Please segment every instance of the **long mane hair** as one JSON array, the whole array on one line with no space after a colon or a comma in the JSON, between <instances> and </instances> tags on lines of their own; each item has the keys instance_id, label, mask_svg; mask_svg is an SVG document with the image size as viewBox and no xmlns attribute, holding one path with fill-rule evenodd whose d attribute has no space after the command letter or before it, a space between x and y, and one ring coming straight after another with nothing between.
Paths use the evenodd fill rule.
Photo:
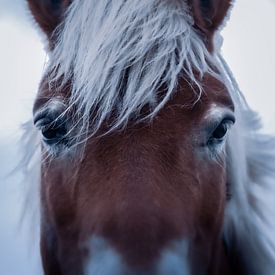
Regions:
<instances>
[{"instance_id":1,"label":"long mane hair","mask_svg":"<svg viewBox=\"0 0 275 275\"><path fill-rule=\"evenodd\" d=\"M130 119L140 120L139 113L144 106L149 106L149 112L146 118L153 118L171 97L176 90L179 78L185 73L191 83L196 86L197 96L195 101L199 99L202 89L198 76L194 76L196 71L201 79L206 73L219 77L214 69L214 57L210 54L201 38L193 26L192 16L185 1L169 1L155 0L151 1L129 0L114 1L110 0L75 0L69 7L64 20L55 33L57 41L50 57L49 71L51 71L50 80L52 84L52 90L56 90L55 83L62 79L63 86L70 82L71 93L68 106L75 106L82 115L82 125L91 126L94 133L111 114L115 117L112 126L112 130L125 126ZM159 95L160 89L165 90L164 96Z\"/></svg>"},{"instance_id":2,"label":"long mane hair","mask_svg":"<svg viewBox=\"0 0 275 275\"><path fill-rule=\"evenodd\" d=\"M56 31L57 40L54 50L50 52L48 70L50 87L55 95L60 91L56 84L61 79L64 86L70 81L71 91L69 106L77 106L78 112L82 114L82 126L81 131L85 132L89 124L95 132L110 115L115 113L115 119L111 127L112 131L124 126L134 117L138 123L141 109L145 106L150 106L149 118L153 118L171 97L176 90L179 77L186 77L192 84L198 100L203 89L199 80L206 74L210 74L223 82L226 86L235 104L237 122L227 141L227 172L232 198L227 204L224 222L224 235L229 251L236 252L246 265L247 274L273 274L275 266L275 139L261 133L261 125L257 116L248 106L232 74L220 54L220 47L216 46L214 52L210 53L194 27L191 13L184 1L136 0L120 0L116 1L106 0L75 0L68 9L64 21ZM27 158L23 164L28 180L33 172L40 163L29 156L30 148L35 152L40 149L30 138L28 144L24 146ZM34 138L36 130L27 128L27 135L22 139L26 143L26 136L30 136L30 131L34 131ZM164 96L159 97L158 92L164 86ZM91 119L91 111L96 115ZM39 185L35 180L34 185Z\"/></svg>"}]
</instances>

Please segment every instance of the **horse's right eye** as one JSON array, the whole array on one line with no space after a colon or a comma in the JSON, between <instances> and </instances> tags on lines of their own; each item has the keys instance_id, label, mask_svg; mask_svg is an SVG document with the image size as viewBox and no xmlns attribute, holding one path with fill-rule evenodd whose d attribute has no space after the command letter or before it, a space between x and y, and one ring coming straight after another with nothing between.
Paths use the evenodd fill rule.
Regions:
<instances>
[{"instance_id":1,"label":"horse's right eye","mask_svg":"<svg viewBox=\"0 0 275 275\"><path fill-rule=\"evenodd\" d=\"M212 138L216 139L217 140L222 140L225 136L228 130L229 125L233 124L232 123L231 121L222 121L214 131L212 134Z\"/></svg>"},{"instance_id":2,"label":"horse's right eye","mask_svg":"<svg viewBox=\"0 0 275 275\"><path fill-rule=\"evenodd\" d=\"M235 123L235 119L233 115L232 115L223 119L213 131L207 143L210 146L216 145L221 143L223 142L225 138L229 128Z\"/></svg>"},{"instance_id":3,"label":"horse's right eye","mask_svg":"<svg viewBox=\"0 0 275 275\"><path fill-rule=\"evenodd\" d=\"M54 122L49 125L42 126L41 128L41 132L43 136L44 141L47 143L51 144L60 142L66 136L67 130L65 125L56 125L58 124Z\"/></svg>"},{"instance_id":4,"label":"horse's right eye","mask_svg":"<svg viewBox=\"0 0 275 275\"><path fill-rule=\"evenodd\" d=\"M43 138L43 141L48 145L62 144L66 144L67 142L68 125L64 115L60 114L60 112L54 112L45 110L45 111L38 114L34 117L34 123L36 127L40 130Z\"/></svg>"}]
</instances>

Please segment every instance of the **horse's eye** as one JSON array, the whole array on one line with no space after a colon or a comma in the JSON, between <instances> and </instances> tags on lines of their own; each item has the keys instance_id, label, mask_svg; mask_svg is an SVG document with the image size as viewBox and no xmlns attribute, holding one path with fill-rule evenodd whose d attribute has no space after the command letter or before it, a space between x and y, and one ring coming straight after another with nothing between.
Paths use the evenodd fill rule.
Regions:
<instances>
[{"instance_id":1,"label":"horse's eye","mask_svg":"<svg viewBox=\"0 0 275 275\"><path fill-rule=\"evenodd\" d=\"M222 139L226 134L228 129L228 125L225 123L221 123L215 130L212 135L213 138L218 139Z\"/></svg>"},{"instance_id":2,"label":"horse's eye","mask_svg":"<svg viewBox=\"0 0 275 275\"><path fill-rule=\"evenodd\" d=\"M213 144L222 142L226 136L226 134L227 134L229 127L235 123L235 119L233 118L224 118L214 130L212 133L211 137L209 139L208 144Z\"/></svg>"},{"instance_id":3,"label":"horse's eye","mask_svg":"<svg viewBox=\"0 0 275 275\"><path fill-rule=\"evenodd\" d=\"M65 125L54 125L57 123L52 123L52 124L44 126L41 128L41 132L45 141L50 142L57 142L61 140L66 134L66 129Z\"/></svg>"},{"instance_id":4,"label":"horse's eye","mask_svg":"<svg viewBox=\"0 0 275 275\"><path fill-rule=\"evenodd\" d=\"M44 113L39 114L34 118L34 122L37 128L40 129L43 137L43 141L49 145L63 143L67 142L66 141L66 136L68 131L67 126L67 124L65 118L61 116L63 115L46 112Z\"/></svg>"}]
</instances>

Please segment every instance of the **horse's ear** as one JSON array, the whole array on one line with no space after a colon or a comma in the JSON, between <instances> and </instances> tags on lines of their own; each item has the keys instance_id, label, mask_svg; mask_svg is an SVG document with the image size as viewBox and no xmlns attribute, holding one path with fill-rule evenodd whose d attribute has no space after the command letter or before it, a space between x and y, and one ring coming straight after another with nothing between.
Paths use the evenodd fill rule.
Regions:
<instances>
[{"instance_id":1,"label":"horse's ear","mask_svg":"<svg viewBox=\"0 0 275 275\"><path fill-rule=\"evenodd\" d=\"M210 46L211 46L214 33L216 32L223 23L226 17L232 3L232 0L188 0L190 6L192 11L196 27L202 32Z\"/></svg>"},{"instance_id":2,"label":"horse's ear","mask_svg":"<svg viewBox=\"0 0 275 275\"><path fill-rule=\"evenodd\" d=\"M71 1L72 0L27 0L28 2L29 7L36 21L41 28L50 40L52 39L52 35L57 26L61 23L66 9L69 5Z\"/></svg>"}]
</instances>

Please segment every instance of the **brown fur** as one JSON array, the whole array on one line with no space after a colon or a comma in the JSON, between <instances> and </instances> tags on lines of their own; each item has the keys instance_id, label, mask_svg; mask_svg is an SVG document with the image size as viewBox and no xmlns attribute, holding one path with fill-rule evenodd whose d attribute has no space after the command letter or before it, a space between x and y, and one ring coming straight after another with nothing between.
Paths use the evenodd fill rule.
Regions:
<instances>
[{"instance_id":1,"label":"brown fur","mask_svg":"<svg viewBox=\"0 0 275 275\"><path fill-rule=\"evenodd\" d=\"M193 106L193 90L185 80L181 79L179 89L174 97L160 112L153 121L136 124L131 121L124 130L100 137L93 137L88 140L83 157L73 159L68 156L57 157L43 163L42 168L41 197L42 216L41 225L41 251L45 275L82 275L86 259L92 256L86 245L93 235L103 237L123 258L126 263L135 270L149 270L157 261L162 251L174 241L185 239L189 241L188 256L193 275L205 275L236 274L230 264L222 238L222 229L226 196L226 176L225 161L222 157L219 163L210 159L201 143L202 134L205 128L205 116L212 103L233 109L233 103L223 85L213 78L206 76L204 80L205 93L197 104ZM205 36L208 43L221 23L230 4L229 0L208 1L209 5L202 8L201 2L195 0L189 2L194 14L196 25ZM47 1L29 0L30 7L38 23L50 39L55 28L62 21L64 1ZM35 113L41 109L53 95L49 90L46 76L42 82L34 109ZM65 101L70 95L69 86L64 89L61 100Z\"/></svg>"},{"instance_id":2,"label":"brown fur","mask_svg":"<svg viewBox=\"0 0 275 275\"><path fill-rule=\"evenodd\" d=\"M194 139L204 127L204 116L211 103L232 107L232 101L221 85L209 77L204 83L208 87L201 101L194 107L181 107L193 101L191 88L183 80L181 84L182 88L152 123L136 125L132 124L123 131L114 133L104 137L90 139L87 145L84 157L80 163L66 158L58 158L44 164L42 182L42 205L45 210L42 228L42 252L46 271L51 265L54 271L45 274L59 274L57 270L62 270L61 274L81 274L81 268L87 252L84 244L93 236L103 236L119 252L130 266L139 269L149 268L157 259L162 250L173 241L185 238L191 241L190 260L193 264L193 274L226 274L228 263L226 259L221 234L226 193L225 171L220 164L210 160L201 152L202 148ZM58 256L50 248L45 250L45 243L50 234L49 247L58 247ZM46 228L50 228L47 234L43 234Z\"/></svg>"}]
</instances>

